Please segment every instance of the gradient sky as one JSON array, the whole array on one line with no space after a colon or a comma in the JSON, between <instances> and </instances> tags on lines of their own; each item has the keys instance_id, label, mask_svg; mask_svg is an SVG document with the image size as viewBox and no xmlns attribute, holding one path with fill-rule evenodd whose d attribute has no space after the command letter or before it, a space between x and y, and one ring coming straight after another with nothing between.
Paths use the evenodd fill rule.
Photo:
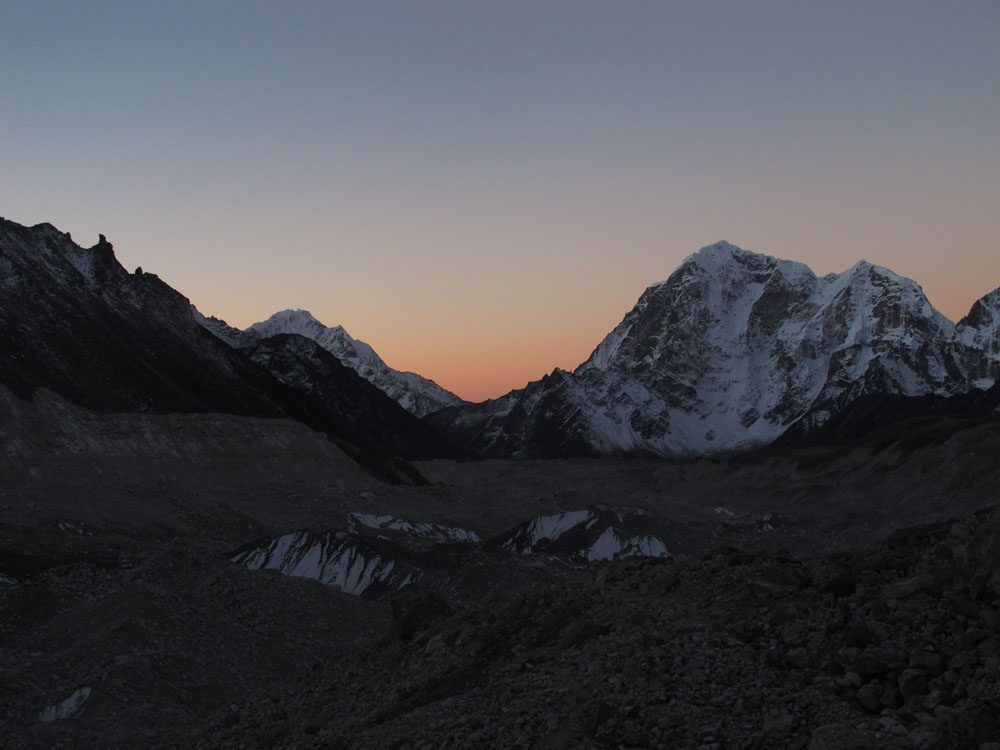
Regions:
<instances>
[{"instance_id":1,"label":"gradient sky","mask_svg":"<svg viewBox=\"0 0 1000 750\"><path fill-rule=\"evenodd\" d=\"M711 2L467 2L64 2L0 0L0 61L5 89L0 104L0 214L23 224L49 221L87 246L106 233L126 268L142 265L188 296L204 312L243 327L288 306L302 308L370 343L392 367L420 372L471 400L496 396L554 369L577 366L628 311L646 286L667 277L686 255L723 238L750 250L808 263L818 274L845 270L862 257L919 281L933 304L955 321L981 296L1000 285L1000 2Z\"/></svg>"}]
</instances>

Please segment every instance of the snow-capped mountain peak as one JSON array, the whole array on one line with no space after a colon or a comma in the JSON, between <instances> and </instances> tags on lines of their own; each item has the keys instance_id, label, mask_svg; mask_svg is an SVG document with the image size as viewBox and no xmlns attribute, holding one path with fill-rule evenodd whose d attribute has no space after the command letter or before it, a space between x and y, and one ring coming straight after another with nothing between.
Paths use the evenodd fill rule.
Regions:
<instances>
[{"instance_id":1,"label":"snow-capped mountain peak","mask_svg":"<svg viewBox=\"0 0 1000 750\"><path fill-rule=\"evenodd\" d=\"M464 403L459 397L428 379L414 373L398 371L388 366L369 344L354 338L341 326L327 326L317 319L309 311L298 309L287 309L276 313L266 320L249 326L244 333L257 339L261 339L280 334L298 334L314 341L360 375L379 388L409 411L419 417L448 406Z\"/></svg>"},{"instance_id":2,"label":"snow-capped mountain peak","mask_svg":"<svg viewBox=\"0 0 1000 750\"><path fill-rule=\"evenodd\" d=\"M297 335L310 339L378 388L415 416L420 417L443 408L464 403L459 397L426 378L411 372L401 372L389 367L369 344L354 338L340 325L326 326L308 311L300 309L287 309L275 313L266 320L256 323L241 331L214 317L206 317L192 306L192 315L203 327L234 348L246 349L265 339L280 335Z\"/></svg>"},{"instance_id":3,"label":"snow-capped mountain peak","mask_svg":"<svg viewBox=\"0 0 1000 750\"><path fill-rule=\"evenodd\" d=\"M275 313L266 320L255 323L248 327L245 332L260 338L265 338L283 333L302 335L313 340L325 334L330 335L346 334L341 326L327 327L312 315L309 311L301 309L286 309Z\"/></svg>"},{"instance_id":4,"label":"snow-capped mountain peak","mask_svg":"<svg viewBox=\"0 0 1000 750\"><path fill-rule=\"evenodd\" d=\"M694 263L704 270L711 273L729 269L735 264L744 265L758 258L766 257L757 255L744 250L738 246L723 240L704 247L691 255L682 263L682 268L685 263Z\"/></svg>"},{"instance_id":5,"label":"snow-capped mountain peak","mask_svg":"<svg viewBox=\"0 0 1000 750\"><path fill-rule=\"evenodd\" d=\"M996 351L997 329L1000 325L1000 295L984 298L958 328L933 307L917 283L863 259L844 272L818 277L805 264L750 252L722 240L688 256L666 280L649 286L626 316L573 373L532 383L512 397L496 400L505 407L492 416L483 409L443 413L462 427L464 437L483 451L521 455L607 454L612 453L700 454L769 443L797 423L818 425L862 394L947 395L990 386L1000 377L1000 357ZM481 433L470 436L470 419L485 421Z\"/></svg>"}]
</instances>

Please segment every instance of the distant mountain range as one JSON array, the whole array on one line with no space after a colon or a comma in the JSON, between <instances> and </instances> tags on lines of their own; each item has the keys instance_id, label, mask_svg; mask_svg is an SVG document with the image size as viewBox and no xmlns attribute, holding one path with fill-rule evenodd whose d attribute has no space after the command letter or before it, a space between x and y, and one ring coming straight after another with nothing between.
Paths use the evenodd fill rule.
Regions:
<instances>
[{"instance_id":1,"label":"distant mountain range","mask_svg":"<svg viewBox=\"0 0 1000 750\"><path fill-rule=\"evenodd\" d=\"M1000 367L1000 289L979 300L957 325L933 309L917 283L863 260L844 273L818 277L805 265L748 252L722 241L688 257L667 280L649 287L620 323L573 373L560 370L497 399L471 405L419 374L392 370L372 349L339 326L327 327L304 310L285 310L242 331L197 312L186 298L149 273L124 271L104 237L92 248L83 249L48 223L29 228L0 219L0 347L0 382L24 398L42 386L88 408L107 411L206 412L293 417L351 447L362 462L385 469L385 457L424 458L462 455L528 457L631 455L683 456L745 449L813 434L842 434L848 426L928 410L943 414L960 394L985 394L956 399L954 409L990 412L996 408Z\"/></svg>"}]
</instances>

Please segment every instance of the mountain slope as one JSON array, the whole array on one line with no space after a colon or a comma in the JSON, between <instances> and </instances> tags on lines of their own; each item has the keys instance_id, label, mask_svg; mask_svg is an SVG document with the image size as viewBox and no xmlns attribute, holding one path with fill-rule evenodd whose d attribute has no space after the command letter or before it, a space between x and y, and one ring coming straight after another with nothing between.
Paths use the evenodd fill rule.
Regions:
<instances>
[{"instance_id":1,"label":"mountain slope","mask_svg":"<svg viewBox=\"0 0 1000 750\"><path fill-rule=\"evenodd\" d=\"M268 371L282 383L307 397L313 410L324 412L329 422L337 426L337 434L360 446L406 459L419 459L460 456L458 449L400 405L312 340L296 334L280 334L256 341L243 351L250 359Z\"/></svg>"},{"instance_id":2,"label":"mountain slope","mask_svg":"<svg viewBox=\"0 0 1000 750\"><path fill-rule=\"evenodd\" d=\"M623 320L573 373L557 371L524 389L487 404L447 410L430 418L431 423L460 435L484 455L552 456L626 454L688 455L746 448L771 442L796 423L817 427L861 395L872 393L946 396L992 385L1000 369L995 342L1000 294L985 297L958 327L932 307L916 283L863 260L844 273L817 277L806 265L751 253L722 241L688 257L666 281L650 286Z\"/></svg>"},{"instance_id":3,"label":"mountain slope","mask_svg":"<svg viewBox=\"0 0 1000 750\"><path fill-rule=\"evenodd\" d=\"M413 469L390 458L391 454L426 458L456 455L456 450L390 399L310 342L300 339L316 350L298 356L299 367L311 367L311 375L319 384L311 390L290 385L251 358L220 340L199 324L189 300L154 276L139 270L130 275L116 260L111 244L104 239L90 249L81 248L48 223L29 228L0 219L0 280L5 288L0 303L0 382L24 399L43 387L78 405L99 411L129 413L216 413L258 417L291 417L335 440L352 458L384 477L406 481L422 481ZM293 357L293 345L265 344L253 338L259 358L270 348L270 360Z\"/></svg>"},{"instance_id":4,"label":"mountain slope","mask_svg":"<svg viewBox=\"0 0 1000 750\"><path fill-rule=\"evenodd\" d=\"M85 406L103 411L194 412L214 411L255 416L280 416L283 410L267 392L273 381L261 370L205 332L192 317L188 300L150 273L129 274L115 259L112 245L104 239L87 250L47 223L28 228L7 220L0 220L0 275L5 289L0 301L0 381L24 398L42 386Z\"/></svg>"},{"instance_id":5,"label":"mountain slope","mask_svg":"<svg viewBox=\"0 0 1000 750\"><path fill-rule=\"evenodd\" d=\"M280 334L297 334L313 340L343 363L395 400L408 411L420 417L445 407L463 403L459 397L428 379L414 373L397 371L389 367L369 345L350 336L341 326L327 327L305 310L286 310L275 313L268 320L252 324L243 334L260 339ZM220 333L233 337L231 329Z\"/></svg>"}]
</instances>

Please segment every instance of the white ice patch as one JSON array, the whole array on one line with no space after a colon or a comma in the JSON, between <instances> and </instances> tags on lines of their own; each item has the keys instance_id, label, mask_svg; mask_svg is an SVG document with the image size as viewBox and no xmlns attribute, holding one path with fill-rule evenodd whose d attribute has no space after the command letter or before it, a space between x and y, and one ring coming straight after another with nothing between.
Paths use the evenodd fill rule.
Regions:
<instances>
[{"instance_id":1,"label":"white ice patch","mask_svg":"<svg viewBox=\"0 0 1000 750\"><path fill-rule=\"evenodd\" d=\"M635 525L637 517L645 518L648 514L641 509L635 508L624 512L599 506L595 509L589 509L537 517L519 526L503 544L504 548L525 555L530 555L553 550L548 544L563 538L568 532L573 531L575 543L568 548L564 544L559 554L591 561L608 560L639 556L660 557L668 554L666 545L660 537L643 534L632 535L621 528Z\"/></svg>"},{"instance_id":2,"label":"white ice patch","mask_svg":"<svg viewBox=\"0 0 1000 750\"><path fill-rule=\"evenodd\" d=\"M352 595L360 595L376 583L391 583L409 574L394 572L395 562L352 543L341 534L319 536L305 532L297 532L279 537L266 547L244 553L233 558L235 562L242 564L251 569L274 569L286 575L317 580Z\"/></svg>"},{"instance_id":3,"label":"white ice patch","mask_svg":"<svg viewBox=\"0 0 1000 750\"><path fill-rule=\"evenodd\" d=\"M71 521L62 521L58 523L58 528L63 531L80 535L85 535L92 536L93 532L88 531L79 524Z\"/></svg>"},{"instance_id":4,"label":"white ice patch","mask_svg":"<svg viewBox=\"0 0 1000 750\"><path fill-rule=\"evenodd\" d=\"M661 557L669 554L665 544L660 538L649 536L638 536L625 538L615 529L609 527L602 534L584 554L589 561L620 559L626 557Z\"/></svg>"},{"instance_id":5,"label":"white ice patch","mask_svg":"<svg viewBox=\"0 0 1000 750\"><path fill-rule=\"evenodd\" d=\"M457 527L452 527L425 522L412 522L390 515L380 515L361 513L348 513L348 519L351 531L356 531L359 526L385 531L389 531L412 535L435 541L446 542L464 542L475 543L480 541L480 537L473 531Z\"/></svg>"},{"instance_id":6,"label":"white ice patch","mask_svg":"<svg viewBox=\"0 0 1000 750\"><path fill-rule=\"evenodd\" d=\"M73 692L68 698L59 703L48 706L39 713L38 718L39 722L51 722L57 720L70 718L78 712L91 693L91 687L82 687Z\"/></svg>"},{"instance_id":7,"label":"white ice patch","mask_svg":"<svg viewBox=\"0 0 1000 750\"><path fill-rule=\"evenodd\" d=\"M774 523L776 520L774 514L768 513L757 519L757 526L759 531L764 532L772 531L775 527Z\"/></svg>"},{"instance_id":8,"label":"white ice patch","mask_svg":"<svg viewBox=\"0 0 1000 750\"><path fill-rule=\"evenodd\" d=\"M621 542L618 536L612 528L607 528L586 552L587 559L592 561L614 559L621 551L622 547Z\"/></svg>"},{"instance_id":9,"label":"white ice patch","mask_svg":"<svg viewBox=\"0 0 1000 750\"><path fill-rule=\"evenodd\" d=\"M669 555L668 549L661 538L649 536L632 537L628 541L628 546L625 551L629 553L629 556L662 557Z\"/></svg>"},{"instance_id":10,"label":"white ice patch","mask_svg":"<svg viewBox=\"0 0 1000 750\"><path fill-rule=\"evenodd\" d=\"M513 549L521 545L525 545L522 554L531 554L535 546L543 539L555 540L565 532L589 520L591 516L591 512L587 510L569 511L555 515L539 516L532 520L526 531L525 536L520 536L516 543L512 540L507 542L504 546L509 549Z\"/></svg>"}]
</instances>

